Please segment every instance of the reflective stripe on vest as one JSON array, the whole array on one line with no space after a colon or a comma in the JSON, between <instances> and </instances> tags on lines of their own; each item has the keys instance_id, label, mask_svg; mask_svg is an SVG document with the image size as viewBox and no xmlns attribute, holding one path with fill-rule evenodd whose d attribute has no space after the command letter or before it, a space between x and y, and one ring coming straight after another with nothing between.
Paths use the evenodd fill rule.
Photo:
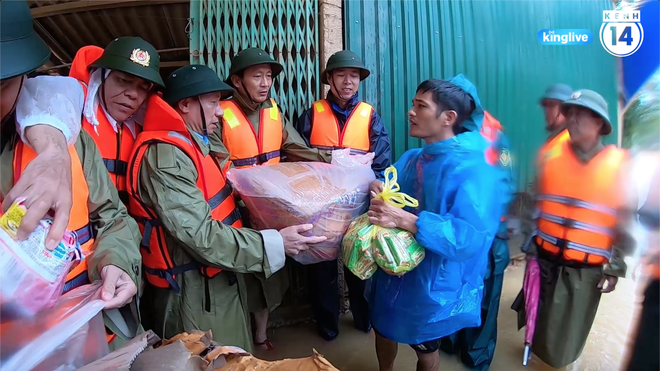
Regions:
<instances>
[{"instance_id":1,"label":"reflective stripe on vest","mask_svg":"<svg viewBox=\"0 0 660 371\"><path fill-rule=\"evenodd\" d=\"M537 244L544 250L554 255L562 254L563 259L593 265L605 264L611 257L611 247L616 236L617 218L617 211L623 204L623 191L620 186L620 172L627 153L613 146L606 147L589 162L585 164L581 163L573 152L567 140L556 147L557 154L548 159L542 164L539 176L539 195L536 200L537 210L535 217L538 230L535 232Z\"/></svg>"},{"instance_id":2,"label":"reflective stripe on vest","mask_svg":"<svg viewBox=\"0 0 660 371\"><path fill-rule=\"evenodd\" d=\"M90 282L87 276L87 258L92 252L92 248L94 241L95 233L89 221L89 211L88 206L89 192L79 155L73 144L68 147L71 158L72 184L72 192L73 202L67 229L75 233L85 258L68 273L65 283L65 292ZM36 153L28 146L24 145L22 141L19 140L15 148L14 159L14 184L18 181L22 172L29 163L36 157Z\"/></svg>"},{"instance_id":3,"label":"reflective stripe on vest","mask_svg":"<svg viewBox=\"0 0 660 371\"><path fill-rule=\"evenodd\" d=\"M280 163L283 125L278 107L275 101L271 99L272 107L260 111L258 134L239 106L232 100L221 101L220 105L224 112L222 123L222 140L230 155L230 159L235 167L239 168L269 164Z\"/></svg>"},{"instance_id":4,"label":"reflective stripe on vest","mask_svg":"<svg viewBox=\"0 0 660 371\"><path fill-rule=\"evenodd\" d=\"M83 115L82 120L82 128L91 136L98 148L104 163L112 181L118 191L120 199L127 205L128 196L126 190L126 174L128 166L128 160L135 140L130 130L120 123L116 124L118 129L116 132L108 119L105 112L99 104L96 111L96 117L99 123L96 127L87 121ZM87 88L84 82L80 82L85 94L85 99L87 99ZM136 133L139 133L140 129L139 125L135 125Z\"/></svg>"},{"instance_id":5,"label":"reflective stripe on vest","mask_svg":"<svg viewBox=\"0 0 660 371\"><path fill-rule=\"evenodd\" d=\"M150 109L145 118L145 129L138 137L131 159L128 174L128 187L130 211L137 221L143 236L141 243L144 271L148 281L154 286L179 292L180 288L176 280L177 276L187 271L198 269L201 274L209 278L214 278L220 273L220 269L203 266L196 262L175 266L165 240L165 231L155 211L145 205L139 197L139 173L146 151L150 145L161 143L172 144L188 155L193 162L198 174L196 182L211 210L211 218L224 224L238 228L242 227L241 215L236 206L231 188L218 162L211 154L204 156L185 129L185 124L177 112L164 102L159 96L150 97ZM177 128L184 131L162 131L150 129L159 127L171 129Z\"/></svg>"},{"instance_id":6,"label":"reflective stripe on vest","mask_svg":"<svg viewBox=\"0 0 660 371\"><path fill-rule=\"evenodd\" d=\"M373 107L366 103L362 102L358 103L351 112L346 121L342 130L340 124L332 110L330 102L324 99L318 101L313 104L313 110L310 139L310 145L315 148L329 150L350 148L352 154L363 154L368 152L370 148L370 127Z\"/></svg>"}]
</instances>

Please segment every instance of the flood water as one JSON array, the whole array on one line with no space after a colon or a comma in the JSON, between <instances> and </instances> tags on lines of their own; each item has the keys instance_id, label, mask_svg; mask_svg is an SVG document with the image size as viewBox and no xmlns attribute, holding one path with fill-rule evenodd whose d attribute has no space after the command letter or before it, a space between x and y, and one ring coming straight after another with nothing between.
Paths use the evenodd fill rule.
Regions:
<instances>
[{"instance_id":1,"label":"flood water","mask_svg":"<svg viewBox=\"0 0 660 371\"><path fill-rule=\"evenodd\" d=\"M334 342L327 342L317 336L312 323L275 329L270 335L275 347L273 351L256 351L256 356L270 360L311 356L313 347L326 357L334 366L343 371L378 371L373 334L365 334L353 329L350 313L343 317L339 336ZM563 369L567 371L610 371L619 370L629 336L628 332L636 307L636 283L631 279L620 279L614 292L602 296L597 316L588 341L580 358L574 363ZM554 370L533 356L528 366L522 366L524 329L517 331L516 313L509 308L522 286L524 266L510 266L506 271L498 321L498 341L495 356L490 371L515 371L519 370L536 371ZM416 356L408 346L400 345L395 369L403 371L415 370ZM467 370L457 359L441 353L442 371Z\"/></svg>"}]
</instances>

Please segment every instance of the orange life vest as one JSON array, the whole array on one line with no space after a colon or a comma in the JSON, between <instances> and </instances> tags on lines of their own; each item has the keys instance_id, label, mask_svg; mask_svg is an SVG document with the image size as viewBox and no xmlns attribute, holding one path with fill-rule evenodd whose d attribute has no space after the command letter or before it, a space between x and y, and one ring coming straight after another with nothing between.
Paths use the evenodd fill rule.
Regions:
<instances>
[{"instance_id":1,"label":"orange life vest","mask_svg":"<svg viewBox=\"0 0 660 371\"><path fill-rule=\"evenodd\" d=\"M330 102L324 99L318 101L313 104L313 111L310 141L311 147L327 150L341 149L350 148L352 153L367 153L370 148L370 131L371 117L374 110L368 103L361 102L356 105L348 117L342 130L340 124L332 110Z\"/></svg>"},{"instance_id":2,"label":"orange life vest","mask_svg":"<svg viewBox=\"0 0 660 371\"><path fill-rule=\"evenodd\" d=\"M67 230L75 232L78 242L85 257L81 262L71 269L67 275L63 291L65 293L83 285L90 283L88 275L88 268L87 259L92 252L96 232L90 223L88 203L89 199L89 191L79 156L74 145L70 145L68 148L71 159L72 183L72 205L69 222L67 226ZM18 141L15 150L13 163L14 173L14 185L17 181L26 167L37 155L31 147L24 145L23 141ZM106 329L106 339L108 343L115 339L116 335L111 333Z\"/></svg>"},{"instance_id":3,"label":"orange life vest","mask_svg":"<svg viewBox=\"0 0 660 371\"><path fill-rule=\"evenodd\" d=\"M623 191L620 185L620 177L623 163L627 155L625 151L619 149L614 146L608 146L599 153L587 164L581 163L570 147L569 141L565 141L557 146L558 154L546 160L541 169L539 176L539 193L537 197L537 220L536 243L544 250L554 255L562 254L564 260L596 265L607 263L611 257L611 248L616 234L617 212L625 202Z\"/></svg>"},{"instance_id":4,"label":"orange life vest","mask_svg":"<svg viewBox=\"0 0 660 371\"><path fill-rule=\"evenodd\" d=\"M660 280L660 262L656 261L652 261L651 259L645 259L643 262L643 269L644 275L656 280Z\"/></svg>"},{"instance_id":5,"label":"orange life vest","mask_svg":"<svg viewBox=\"0 0 660 371\"><path fill-rule=\"evenodd\" d=\"M485 157L488 164L492 166L499 166L500 155L501 155L500 151L496 146L496 142L503 129L501 123L488 112L484 110L484 120L480 132L489 144L485 152ZM500 219L501 222L506 221L506 215L502 215Z\"/></svg>"},{"instance_id":6,"label":"orange life vest","mask_svg":"<svg viewBox=\"0 0 660 371\"><path fill-rule=\"evenodd\" d=\"M570 135L567 129L565 129L559 133L553 138L545 143L541 149L539 155L539 165L543 163L546 159L546 158L550 156L554 156L558 153L559 149L558 145L570 141Z\"/></svg>"},{"instance_id":7,"label":"orange life vest","mask_svg":"<svg viewBox=\"0 0 660 371\"><path fill-rule=\"evenodd\" d=\"M203 156L202 152L190 136L180 115L158 96L154 94L149 100L150 109L145 117L144 131L137 138L135 147L131 156L128 178L128 189L131 214L135 216L142 234L141 251L143 259L144 270L148 281L153 285L160 288L171 289L177 292L181 289L176 281L176 276L190 270L199 269L201 274L209 278L215 278L222 270L205 266L195 262L179 266L175 266L165 241L165 232L156 212L143 203L139 196L139 179L140 165L149 146L158 143L166 143L176 146L191 158L198 173L197 184L209 205L212 219L237 228L242 227L241 215L236 206L232 189L225 177L225 171L212 155Z\"/></svg>"},{"instance_id":8,"label":"orange life vest","mask_svg":"<svg viewBox=\"0 0 660 371\"><path fill-rule=\"evenodd\" d=\"M486 160L489 164L494 166L498 164L499 156L500 154L498 149L494 145L499 135L502 130L502 126L499 121L492 116L488 111L484 111L484 120L480 131L482 135L490 145L486 150L485 154Z\"/></svg>"},{"instance_id":9,"label":"orange life vest","mask_svg":"<svg viewBox=\"0 0 660 371\"><path fill-rule=\"evenodd\" d=\"M72 182L72 191L73 203L70 215L69 223L67 229L75 233L80 244L84 256L88 256L92 251L95 233L90 223L89 218L88 200L89 192L80 159L74 145L69 145L69 151L71 158ZM31 147L24 145L23 141L18 141L15 149L14 158L14 183L17 182L26 166L37 156ZM87 271L87 260L83 258L82 262L72 269L67 276L64 291L64 293L89 282Z\"/></svg>"},{"instance_id":10,"label":"orange life vest","mask_svg":"<svg viewBox=\"0 0 660 371\"><path fill-rule=\"evenodd\" d=\"M222 123L222 140L230 154L230 158L235 168L241 168L269 164L280 163L280 153L282 142L283 123L276 102L271 98L272 107L261 111L258 132L257 134L253 127L239 106L232 100L221 101L220 106L224 112Z\"/></svg>"},{"instance_id":11,"label":"orange life vest","mask_svg":"<svg viewBox=\"0 0 660 371\"><path fill-rule=\"evenodd\" d=\"M82 127L94 140L102 157L107 170L110 174L110 178L117 189L121 200L127 205L128 197L126 190L126 174L128 166L128 160L135 141L133 135L128 128L125 128L123 124L117 123L117 133L108 120L106 114L101 105L97 108L96 117L100 124L96 128L83 117L82 120ZM90 79L89 66L101 56L103 49L96 46L85 46L78 51L73 61L70 76L79 80L85 93L85 99L87 99L87 85ZM137 135L141 128L136 124L135 129Z\"/></svg>"}]
</instances>

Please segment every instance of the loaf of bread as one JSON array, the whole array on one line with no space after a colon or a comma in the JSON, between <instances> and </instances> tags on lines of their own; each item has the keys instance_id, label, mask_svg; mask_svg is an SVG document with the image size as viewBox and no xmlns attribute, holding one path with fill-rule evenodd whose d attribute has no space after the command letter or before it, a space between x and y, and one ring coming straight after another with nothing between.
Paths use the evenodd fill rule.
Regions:
<instances>
[{"instance_id":1,"label":"loaf of bread","mask_svg":"<svg viewBox=\"0 0 660 371\"><path fill-rule=\"evenodd\" d=\"M244 202L250 214L251 227L258 229L282 229L290 226L311 223L314 227L309 235L326 236L327 240L298 255L294 258L305 265L338 258L342 238L352 220L367 210L369 198L369 185L375 178L370 166L363 166L351 169L324 163L281 163L272 165L241 169L229 170L228 177L236 191Z\"/></svg>"}]
</instances>

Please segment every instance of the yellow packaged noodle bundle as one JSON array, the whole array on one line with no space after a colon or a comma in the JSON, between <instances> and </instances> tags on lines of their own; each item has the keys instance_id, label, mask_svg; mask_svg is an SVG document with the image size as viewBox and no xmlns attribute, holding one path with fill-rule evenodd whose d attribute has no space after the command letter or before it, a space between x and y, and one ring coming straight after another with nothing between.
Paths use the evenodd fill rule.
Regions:
<instances>
[{"instance_id":1,"label":"yellow packaged noodle bundle","mask_svg":"<svg viewBox=\"0 0 660 371\"><path fill-rule=\"evenodd\" d=\"M425 249L419 245L410 232L397 228L384 228L370 223L368 215L364 214L351 223L344 238L342 246L344 262L351 272L364 281L371 277L379 267L388 274L399 276L411 271L421 263L425 256ZM418 201L407 195L399 192L399 186L396 182L397 178L396 169L392 166L385 171L385 182L382 193L376 196L393 206L400 208L407 207L418 207Z\"/></svg>"}]
</instances>

